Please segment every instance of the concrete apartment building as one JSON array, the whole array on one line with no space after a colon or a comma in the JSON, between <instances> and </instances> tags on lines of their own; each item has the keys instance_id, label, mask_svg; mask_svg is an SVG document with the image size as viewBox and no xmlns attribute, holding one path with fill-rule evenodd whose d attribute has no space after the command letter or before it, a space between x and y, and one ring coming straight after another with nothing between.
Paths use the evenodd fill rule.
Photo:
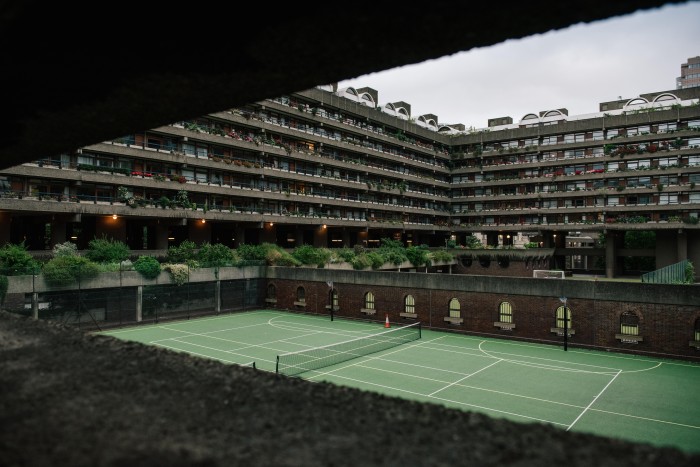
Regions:
<instances>
[{"instance_id":1,"label":"concrete apartment building","mask_svg":"<svg viewBox=\"0 0 700 467\"><path fill-rule=\"evenodd\" d=\"M681 76L676 79L676 89L682 89L700 86L700 56L688 58L686 63L681 64Z\"/></svg>"},{"instance_id":2,"label":"concrete apartment building","mask_svg":"<svg viewBox=\"0 0 700 467\"><path fill-rule=\"evenodd\" d=\"M371 89L340 89L330 84L89 145L71 153L58 154L0 171L0 216L7 227L0 232L0 242L24 242L30 250L49 250L54 244L72 240L84 249L91 239L104 235L126 242L132 250L158 253L183 241L221 243L234 247L244 243L271 242L290 248L304 244L327 247L378 246L382 238L398 239L407 245L463 245L471 234L493 249L528 245L555 250L549 267L570 268L591 263L581 259L589 255L606 256L606 276L618 275L621 255L655 256L657 269L686 259L700 263L700 87L652 93L631 99L601 103L599 113L570 116L565 109L541 110L516 120L510 117L490 119L486 128L466 130L462 124L441 125L437 115L412 116L410 104L403 102L380 104L378 91ZM625 251L620 240L628 230L653 230L658 238L655 251ZM605 251L589 249L601 233L606 233Z\"/></svg>"}]
</instances>

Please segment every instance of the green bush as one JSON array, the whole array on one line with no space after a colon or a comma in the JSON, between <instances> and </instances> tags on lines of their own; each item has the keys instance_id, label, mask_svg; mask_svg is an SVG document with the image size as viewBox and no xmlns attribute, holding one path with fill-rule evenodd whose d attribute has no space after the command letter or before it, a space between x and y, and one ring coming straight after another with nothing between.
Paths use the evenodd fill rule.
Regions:
<instances>
[{"instance_id":1,"label":"green bush","mask_svg":"<svg viewBox=\"0 0 700 467\"><path fill-rule=\"evenodd\" d=\"M200 249L197 258L201 267L216 267L231 266L234 264L235 256L234 252L228 246L221 244L216 244L204 243Z\"/></svg>"},{"instance_id":2,"label":"green bush","mask_svg":"<svg viewBox=\"0 0 700 467\"><path fill-rule=\"evenodd\" d=\"M24 242L17 244L5 244L0 250L0 273L10 276L38 274L41 268L39 264L26 249Z\"/></svg>"},{"instance_id":3,"label":"green bush","mask_svg":"<svg viewBox=\"0 0 700 467\"><path fill-rule=\"evenodd\" d=\"M154 257L142 255L135 261L133 265L134 269L144 277L148 279L152 279L158 277L161 271L161 264Z\"/></svg>"},{"instance_id":4,"label":"green bush","mask_svg":"<svg viewBox=\"0 0 700 467\"><path fill-rule=\"evenodd\" d=\"M429 256L429 260L436 262L450 262L454 260L454 256L446 250L439 250L432 252Z\"/></svg>"},{"instance_id":5,"label":"green bush","mask_svg":"<svg viewBox=\"0 0 700 467\"><path fill-rule=\"evenodd\" d=\"M425 246L412 246L406 249L406 256L411 264L417 267L427 265L429 265L430 260L429 259L430 250Z\"/></svg>"},{"instance_id":6,"label":"green bush","mask_svg":"<svg viewBox=\"0 0 700 467\"><path fill-rule=\"evenodd\" d=\"M43 268L43 275L46 282L50 285L58 286L71 284L77 281L97 277L100 271L98 265L88 259L89 258L78 256L59 256L48 261Z\"/></svg>"},{"instance_id":7,"label":"green bush","mask_svg":"<svg viewBox=\"0 0 700 467\"><path fill-rule=\"evenodd\" d=\"M283 251L282 248L274 244L268 243L264 243L260 245L255 245L243 244L238 247L236 251L242 260L251 261L266 261L270 251Z\"/></svg>"},{"instance_id":8,"label":"green bush","mask_svg":"<svg viewBox=\"0 0 700 467\"><path fill-rule=\"evenodd\" d=\"M318 248L308 245L303 245L294 249L292 256L298 260L301 264L308 265L317 265L322 267L331 260L331 251L325 248Z\"/></svg>"},{"instance_id":9,"label":"green bush","mask_svg":"<svg viewBox=\"0 0 700 467\"><path fill-rule=\"evenodd\" d=\"M344 262L351 263L353 259L356 255L355 250L347 247L344 247L337 251L336 252L337 256L344 261Z\"/></svg>"},{"instance_id":10,"label":"green bush","mask_svg":"<svg viewBox=\"0 0 700 467\"><path fill-rule=\"evenodd\" d=\"M692 262L688 261L685 268L685 283L689 284L693 284L695 279L695 277L694 266Z\"/></svg>"},{"instance_id":11,"label":"green bush","mask_svg":"<svg viewBox=\"0 0 700 467\"><path fill-rule=\"evenodd\" d=\"M369 252L364 255L367 260L369 261L371 268L376 270L380 268L387 262L384 256L377 252Z\"/></svg>"},{"instance_id":12,"label":"green bush","mask_svg":"<svg viewBox=\"0 0 700 467\"><path fill-rule=\"evenodd\" d=\"M65 242L63 243L58 243L54 246L52 251L53 253L53 257L66 256L74 256L78 255L77 245L71 242Z\"/></svg>"},{"instance_id":13,"label":"green bush","mask_svg":"<svg viewBox=\"0 0 700 467\"><path fill-rule=\"evenodd\" d=\"M177 246L173 246L169 247L167 255L167 261L170 263L184 263L189 260L194 260L197 256L197 245L192 241L188 240L184 240Z\"/></svg>"},{"instance_id":14,"label":"green bush","mask_svg":"<svg viewBox=\"0 0 700 467\"><path fill-rule=\"evenodd\" d=\"M361 270L369 268L373 264L366 254L356 255L351 261L351 264L354 270Z\"/></svg>"},{"instance_id":15,"label":"green bush","mask_svg":"<svg viewBox=\"0 0 700 467\"><path fill-rule=\"evenodd\" d=\"M129 258L130 254L130 250L126 243L116 240L104 237L100 238L95 238L89 242L88 249L85 254L88 259L96 263L103 263L120 262Z\"/></svg>"},{"instance_id":16,"label":"green bush","mask_svg":"<svg viewBox=\"0 0 700 467\"><path fill-rule=\"evenodd\" d=\"M189 278L189 267L185 264L163 264L163 269L169 272L171 277L171 282L179 286L183 285L188 282Z\"/></svg>"}]
</instances>

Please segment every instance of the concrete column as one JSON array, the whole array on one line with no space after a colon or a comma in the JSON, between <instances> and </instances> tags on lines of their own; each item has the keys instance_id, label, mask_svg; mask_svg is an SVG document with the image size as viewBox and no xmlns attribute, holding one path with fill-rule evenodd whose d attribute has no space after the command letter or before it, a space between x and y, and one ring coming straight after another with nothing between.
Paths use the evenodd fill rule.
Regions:
<instances>
[{"instance_id":1,"label":"concrete column","mask_svg":"<svg viewBox=\"0 0 700 467\"><path fill-rule=\"evenodd\" d=\"M686 231L682 229L679 229L677 235L676 244L677 242L677 262L680 262L684 260L688 259L688 244Z\"/></svg>"},{"instance_id":2,"label":"concrete column","mask_svg":"<svg viewBox=\"0 0 700 467\"><path fill-rule=\"evenodd\" d=\"M138 286L137 289L136 311L136 321L141 323L142 319L142 308L143 290L143 286Z\"/></svg>"},{"instance_id":3,"label":"concrete column","mask_svg":"<svg viewBox=\"0 0 700 467\"><path fill-rule=\"evenodd\" d=\"M606 234L606 239L605 262L606 278L614 278L616 270L616 246L617 234L616 232L608 231Z\"/></svg>"},{"instance_id":4,"label":"concrete column","mask_svg":"<svg viewBox=\"0 0 700 467\"><path fill-rule=\"evenodd\" d=\"M31 302L32 308L32 319L37 320L38 320L38 293L34 292L33 294L32 292L32 304Z\"/></svg>"},{"instance_id":5,"label":"concrete column","mask_svg":"<svg viewBox=\"0 0 700 467\"><path fill-rule=\"evenodd\" d=\"M352 247L351 242L350 232L346 229L344 229L342 234L343 246L350 247Z\"/></svg>"},{"instance_id":6,"label":"concrete column","mask_svg":"<svg viewBox=\"0 0 700 467\"><path fill-rule=\"evenodd\" d=\"M295 233L295 245L296 247L303 246L304 242L303 230L301 228L297 227L296 226Z\"/></svg>"},{"instance_id":7,"label":"concrete column","mask_svg":"<svg viewBox=\"0 0 700 467\"><path fill-rule=\"evenodd\" d=\"M235 243L236 247L240 245L245 244L245 229L240 225L236 225L235 230Z\"/></svg>"}]
</instances>

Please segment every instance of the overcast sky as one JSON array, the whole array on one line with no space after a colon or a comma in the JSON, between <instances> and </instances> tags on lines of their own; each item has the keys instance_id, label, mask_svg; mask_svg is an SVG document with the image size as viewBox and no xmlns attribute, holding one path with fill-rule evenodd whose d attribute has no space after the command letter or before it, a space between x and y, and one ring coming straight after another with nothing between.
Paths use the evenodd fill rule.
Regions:
<instances>
[{"instance_id":1,"label":"overcast sky","mask_svg":"<svg viewBox=\"0 0 700 467\"><path fill-rule=\"evenodd\" d=\"M439 124L463 123L466 127L485 128L489 118L511 116L516 123L526 114L566 107L570 116L598 112L600 102L637 97L644 93L675 90L675 79L680 76L680 67L690 57L700 56L700 1L695 0L595 22L578 24L565 29L505 42L491 47L480 48L425 62L361 76L340 82L339 87L369 87L378 91L378 105L400 101L410 104L412 117L428 114L437 115Z\"/></svg>"}]
</instances>

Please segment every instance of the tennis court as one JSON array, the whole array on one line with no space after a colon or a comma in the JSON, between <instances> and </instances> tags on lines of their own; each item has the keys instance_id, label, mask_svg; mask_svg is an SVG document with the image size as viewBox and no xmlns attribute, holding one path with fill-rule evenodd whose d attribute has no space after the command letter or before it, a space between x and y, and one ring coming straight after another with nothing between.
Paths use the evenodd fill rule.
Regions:
<instances>
[{"instance_id":1,"label":"tennis court","mask_svg":"<svg viewBox=\"0 0 700 467\"><path fill-rule=\"evenodd\" d=\"M418 401L433 403L524 423L546 423L568 431L591 433L661 446L672 446L688 452L700 452L700 365L684 361L578 349L486 338L407 327L393 322L388 330L381 324L272 310L258 310L190 320L144 325L101 332L121 339L141 342L232 364L256 366L257 370L293 374L310 381L324 381ZM283 363L301 354L303 363Z\"/></svg>"}]
</instances>

